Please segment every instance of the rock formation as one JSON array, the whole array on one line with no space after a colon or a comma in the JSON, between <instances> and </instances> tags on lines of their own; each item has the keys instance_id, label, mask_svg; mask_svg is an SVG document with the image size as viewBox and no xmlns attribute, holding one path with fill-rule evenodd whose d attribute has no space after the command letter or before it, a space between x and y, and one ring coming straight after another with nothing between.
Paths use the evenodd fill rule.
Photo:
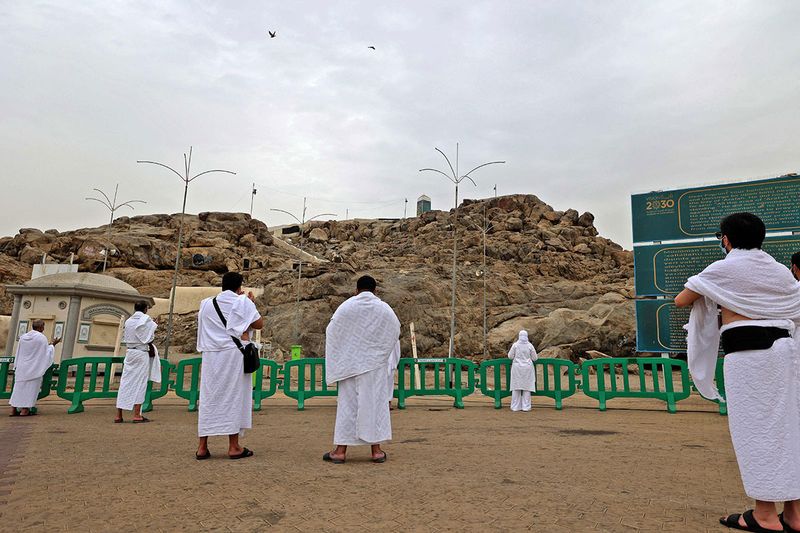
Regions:
<instances>
[{"instance_id":1,"label":"rock formation","mask_svg":"<svg viewBox=\"0 0 800 533\"><path fill-rule=\"evenodd\" d=\"M465 200L459 210L455 354L478 360L483 359L483 275L486 279L488 350L489 358L504 355L519 329L528 329L532 341L545 356L574 357L589 349L626 357L633 353L635 341L632 254L597 233L591 213L556 211L533 195L515 195L477 201ZM379 281L379 295L394 307L403 324L403 353L410 353L408 324L414 320L419 353L428 356L445 356L448 351L453 233L453 212L431 211L418 218L313 222L303 227L304 249L321 260L304 264L300 295L301 343L307 356L324 353L324 329L335 307L352 294L357 276L368 272ZM266 288L257 305L266 310L263 337L285 353L296 340L292 335L296 316L297 250L274 238L264 223L239 213L204 213L186 216L180 286L217 285L220 274L230 270L245 270L247 284ZM0 239L0 283L18 283L29 279L31 268L46 253L50 261L65 262L73 253L82 271L100 271L103 248L113 249L107 273L126 281L145 294L167 298L171 283L180 215L147 215L119 218L110 226L64 232L22 229L17 236ZM194 315L176 317L174 351L194 351ZM491 227L487 233L485 275L482 270L484 209ZM11 300L1 293L0 314L11 312ZM299 234L283 237L296 244Z\"/></svg>"}]
</instances>

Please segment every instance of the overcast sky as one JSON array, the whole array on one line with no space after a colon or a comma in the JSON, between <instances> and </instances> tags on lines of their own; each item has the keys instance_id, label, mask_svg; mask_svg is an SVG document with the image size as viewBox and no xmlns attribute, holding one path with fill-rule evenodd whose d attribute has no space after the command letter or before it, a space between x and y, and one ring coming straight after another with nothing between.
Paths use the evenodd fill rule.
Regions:
<instances>
[{"instance_id":1,"label":"overcast sky","mask_svg":"<svg viewBox=\"0 0 800 533\"><path fill-rule=\"evenodd\" d=\"M424 167L447 168L434 146L453 156L459 141L462 172L494 158L508 161L475 172L476 187L462 183L461 198L487 197L493 194L534 193L558 210L592 211L600 232L628 247L631 243L629 195L634 192L777 175L800 169L800 37L800 1L514 1L158 2L0 0L0 157L2 172L0 235L13 235L20 227L71 229L105 224L109 214L99 205L84 200L94 186L110 192L120 183L120 200L143 199L148 203L124 214L180 212L183 182L159 167L135 164L137 159L155 159L182 170L184 151L194 145L193 173L217 167L237 171L237 176L206 175L190 185L187 211L250 211L250 183L257 182L254 216L274 226L289 220L268 211L272 206L299 213L306 194L309 216L324 212L361 217L402 217L405 197L412 214L417 195L431 195L434 208L452 208L452 185L442 176L417 171Z\"/></svg>"}]
</instances>

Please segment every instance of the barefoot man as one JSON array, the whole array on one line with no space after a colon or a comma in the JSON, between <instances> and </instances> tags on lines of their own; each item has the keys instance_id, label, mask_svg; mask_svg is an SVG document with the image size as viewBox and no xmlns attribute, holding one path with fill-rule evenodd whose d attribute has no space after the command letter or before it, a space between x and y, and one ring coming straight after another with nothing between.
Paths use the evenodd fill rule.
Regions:
<instances>
[{"instance_id":1,"label":"barefoot man","mask_svg":"<svg viewBox=\"0 0 800 533\"><path fill-rule=\"evenodd\" d=\"M745 492L756 501L754 510L721 518L719 522L730 528L749 531L800 531L800 327L800 287L788 269L760 249L766 232L764 223L755 215L748 213L735 213L724 218L717 234L726 257L712 264L699 274L690 278L674 302L680 307L692 306L687 332L689 366L697 389L708 399L721 399L713 380L720 344L725 354L724 372L729 428ZM779 516L775 502L784 502L783 513ZM718 305L721 309L722 327L718 325Z\"/></svg>"},{"instance_id":2,"label":"barefoot man","mask_svg":"<svg viewBox=\"0 0 800 533\"><path fill-rule=\"evenodd\" d=\"M53 363L54 359L54 348L62 339L54 339L52 344L48 344L47 337L43 334L45 323L41 320L34 320L32 324L32 330L19 337L17 352L14 361L14 384L9 403L11 407L11 416L28 416L32 414L31 409L35 406L41 387L44 375Z\"/></svg>"},{"instance_id":3,"label":"barefoot man","mask_svg":"<svg viewBox=\"0 0 800 533\"><path fill-rule=\"evenodd\" d=\"M337 411L334 434L334 450L323 455L323 459L337 464L345 463L347 446L371 445L371 458L373 462L384 463L388 456L381 448L380 444L391 439L391 427L389 406L392 390L388 385L387 368L390 377L398 362L400 353L399 337L401 324L390 306L375 296L376 282L371 276L363 276L357 280L357 293L337 308L326 330L326 383L338 383Z\"/></svg>"},{"instance_id":4,"label":"barefoot man","mask_svg":"<svg viewBox=\"0 0 800 533\"><path fill-rule=\"evenodd\" d=\"M244 374L243 355L231 337L238 337L245 345L250 339L250 330L260 330L263 326L263 321L255 306L252 293L244 295L242 290L243 276L236 272L228 272L222 276L222 292L216 297L203 300L198 316L197 346L202 355L198 418L199 445L196 454L196 459L203 460L211 456L208 447L208 436L227 435L229 440L228 457L234 460L252 456L253 452L238 443L245 430L252 427L252 374ZM228 326L224 325L215 307L215 301Z\"/></svg>"}]
</instances>

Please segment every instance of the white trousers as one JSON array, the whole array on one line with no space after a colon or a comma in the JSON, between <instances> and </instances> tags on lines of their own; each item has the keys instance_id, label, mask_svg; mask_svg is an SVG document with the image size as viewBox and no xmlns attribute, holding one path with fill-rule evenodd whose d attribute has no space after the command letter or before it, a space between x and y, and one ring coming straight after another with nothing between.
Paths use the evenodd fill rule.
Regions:
<instances>
[{"instance_id":1,"label":"white trousers","mask_svg":"<svg viewBox=\"0 0 800 533\"><path fill-rule=\"evenodd\" d=\"M511 411L531 411L531 392L528 390L513 390L512 392Z\"/></svg>"}]
</instances>

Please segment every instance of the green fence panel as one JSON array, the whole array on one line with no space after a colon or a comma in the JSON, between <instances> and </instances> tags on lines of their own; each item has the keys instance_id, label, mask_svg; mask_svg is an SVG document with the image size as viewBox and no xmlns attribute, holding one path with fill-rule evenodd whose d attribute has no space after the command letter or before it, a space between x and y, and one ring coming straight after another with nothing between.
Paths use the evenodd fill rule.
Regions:
<instances>
[{"instance_id":1,"label":"green fence panel","mask_svg":"<svg viewBox=\"0 0 800 533\"><path fill-rule=\"evenodd\" d=\"M156 387L154 391L154 382L148 381L147 389L144 403L142 405L142 412L150 412L153 408L152 401L165 396L173 385L170 375L174 366L165 359L160 359L161 365L161 383L155 385Z\"/></svg>"},{"instance_id":2,"label":"green fence panel","mask_svg":"<svg viewBox=\"0 0 800 533\"><path fill-rule=\"evenodd\" d=\"M272 360L262 358L260 367L254 374L253 403L253 411L260 411L263 399L273 396L277 391L280 383L281 367L278 363ZM266 377L267 385L265 388L264 381Z\"/></svg>"},{"instance_id":3,"label":"green fence panel","mask_svg":"<svg viewBox=\"0 0 800 533\"><path fill-rule=\"evenodd\" d=\"M197 410L199 395L200 369L202 360L201 357L180 360L175 368L174 392L179 397L188 400L189 404L188 409L191 413Z\"/></svg>"},{"instance_id":4,"label":"green fence panel","mask_svg":"<svg viewBox=\"0 0 800 533\"><path fill-rule=\"evenodd\" d=\"M296 400L298 404L298 410L304 410L305 399L321 396L338 396L338 388L334 385L328 386L325 380L325 358L302 358L285 362L283 370L283 391L286 396Z\"/></svg>"},{"instance_id":5,"label":"green fence panel","mask_svg":"<svg viewBox=\"0 0 800 533\"><path fill-rule=\"evenodd\" d=\"M0 399L10 400L13 389L13 374L11 371L14 359L13 357L2 357L0 360ZM44 374L40 391L36 399L41 399L46 397L50 394L55 383L54 376L58 369L58 365L54 364ZM30 412L37 413L37 407L33 407Z\"/></svg>"},{"instance_id":6,"label":"green fence panel","mask_svg":"<svg viewBox=\"0 0 800 533\"><path fill-rule=\"evenodd\" d=\"M575 376L577 365L568 360L542 358L534 362L535 367L541 368L542 380L537 377L536 390L531 396L549 397L555 399L555 408L560 411L563 407L563 400L575 394L577 390L578 381ZM502 406L502 399L511 396L510 383L511 361L508 357L482 361L479 370L481 393L494 399L495 408L499 410ZM492 380L489 379L488 372L492 370ZM562 381L562 376L566 378L566 384Z\"/></svg>"},{"instance_id":7,"label":"green fence panel","mask_svg":"<svg viewBox=\"0 0 800 533\"><path fill-rule=\"evenodd\" d=\"M111 390L112 375L111 370L113 364L123 365L124 357L100 356L102 357L84 357L62 360L59 370L59 377L57 387L57 396L71 402L67 412L71 414L83 412L83 402L90 399L103 398L116 398L117 390ZM75 380L71 392L69 389L69 373L75 373Z\"/></svg>"},{"instance_id":8,"label":"green fence panel","mask_svg":"<svg viewBox=\"0 0 800 533\"><path fill-rule=\"evenodd\" d=\"M457 358L400 358L397 375L398 380L394 395L398 400L398 409L405 409L405 399L412 396L450 396L454 398L454 408L463 409L463 398L474 393L476 386L476 373L477 365L471 361ZM419 375L420 387L416 387L416 375ZM465 385L463 372L467 373ZM428 377L432 377L432 383L428 382Z\"/></svg>"},{"instance_id":9,"label":"green fence panel","mask_svg":"<svg viewBox=\"0 0 800 533\"><path fill-rule=\"evenodd\" d=\"M667 409L671 414L677 411L676 402L688 398L692 392L687 363L681 360L651 357L653 358L614 358L596 359L584 362L581 369L582 375L582 388L584 394L599 401L599 410L606 411L606 401L615 398L652 398L661 400L667 403ZM638 389L631 389L631 379L628 369L629 365L636 365L639 375L632 380L638 384ZM680 389L676 391L673 381L674 371L680 372ZM590 381L591 369L595 369L596 380L594 384ZM619 385L616 378L618 368L622 379L622 386ZM651 372L651 380L647 379L646 371Z\"/></svg>"},{"instance_id":10,"label":"green fence panel","mask_svg":"<svg viewBox=\"0 0 800 533\"><path fill-rule=\"evenodd\" d=\"M103 356L72 358L64 360L60 363L57 386L57 395L72 403L68 409L69 414L84 412L83 401L100 398L116 398L118 394L118 388L112 388L113 383L112 365L119 365L123 367L124 357ZM169 377L171 366L168 361L161 359L162 371L162 382L154 392L152 389L152 383L148 383L148 390L142 410L152 410L152 400L164 396L167 392L171 384ZM69 387L69 376L74 373L74 385Z\"/></svg>"}]
</instances>

